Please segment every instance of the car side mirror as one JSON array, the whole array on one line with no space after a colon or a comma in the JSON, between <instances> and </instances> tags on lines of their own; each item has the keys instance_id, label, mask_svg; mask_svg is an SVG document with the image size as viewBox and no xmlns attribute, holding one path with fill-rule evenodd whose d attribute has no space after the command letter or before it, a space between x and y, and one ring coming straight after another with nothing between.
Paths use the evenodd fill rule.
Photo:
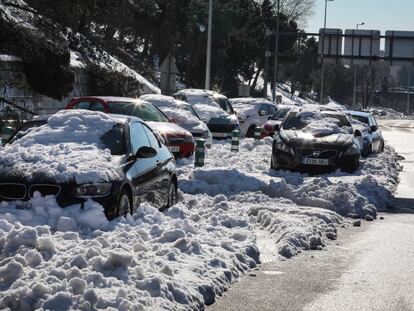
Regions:
<instances>
[{"instance_id":1,"label":"car side mirror","mask_svg":"<svg viewBox=\"0 0 414 311\"><path fill-rule=\"evenodd\" d=\"M280 129L280 125L278 124L276 124L273 126L273 130L276 132L278 132Z\"/></svg>"},{"instance_id":2,"label":"car side mirror","mask_svg":"<svg viewBox=\"0 0 414 311\"><path fill-rule=\"evenodd\" d=\"M201 118L204 123L208 123L208 121L206 117L203 117Z\"/></svg>"},{"instance_id":3,"label":"car side mirror","mask_svg":"<svg viewBox=\"0 0 414 311\"><path fill-rule=\"evenodd\" d=\"M378 129L378 127L374 125L370 127L371 131L372 132L376 132Z\"/></svg>"},{"instance_id":4,"label":"car side mirror","mask_svg":"<svg viewBox=\"0 0 414 311\"><path fill-rule=\"evenodd\" d=\"M354 135L356 137L362 137L362 133L358 130L355 130Z\"/></svg>"},{"instance_id":5,"label":"car side mirror","mask_svg":"<svg viewBox=\"0 0 414 311\"><path fill-rule=\"evenodd\" d=\"M157 155L157 151L153 148L148 146L143 146L138 149L135 156L137 157L135 158L152 158L156 156Z\"/></svg>"},{"instance_id":6,"label":"car side mirror","mask_svg":"<svg viewBox=\"0 0 414 311\"><path fill-rule=\"evenodd\" d=\"M271 120L272 118L272 116L270 116L269 115L268 120Z\"/></svg>"},{"instance_id":7,"label":"car side mirror","mask_svg":"<svg viewBox=\"0 0 414 311\"><path fill-rule=\"evenodd\" d=\"M265 116L267 114L265 110L260 110L259 113L260 116Z\"/></svg>"}]
</instances>

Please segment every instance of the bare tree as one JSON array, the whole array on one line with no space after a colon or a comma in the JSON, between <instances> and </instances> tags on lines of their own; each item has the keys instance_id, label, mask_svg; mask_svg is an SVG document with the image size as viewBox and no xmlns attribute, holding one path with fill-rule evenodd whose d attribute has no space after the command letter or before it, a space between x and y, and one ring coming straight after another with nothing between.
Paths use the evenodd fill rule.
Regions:
<instances>
[{"instance_id":1,"label":"bare tree","mask_svg":"<svg viewBox=\"0 0 414 311\"><path fill-rule=\"evenodd\" d=\"M293 20L301 24L306 24L306 18L313 14L313 10L315 2L315 0L280 0L281 7L283 12L288 18L289 20ZM275 3L278 0L274 0Z\"/></svg>"},{"instance_id":2,"label":"bare tree","mask_svg":"<svg viewBox=\"0 0 414 311\"><path fill-rule=\"evenodd\" d=\"M361 92L361 96L363 110L368 108L369 104L372 96L375 91L380 89L383 83L385 78L389 75L389 68L382 64L376 64L371 66L363 66L359 71L359 77Z\"/></svg>"}]
</instances>

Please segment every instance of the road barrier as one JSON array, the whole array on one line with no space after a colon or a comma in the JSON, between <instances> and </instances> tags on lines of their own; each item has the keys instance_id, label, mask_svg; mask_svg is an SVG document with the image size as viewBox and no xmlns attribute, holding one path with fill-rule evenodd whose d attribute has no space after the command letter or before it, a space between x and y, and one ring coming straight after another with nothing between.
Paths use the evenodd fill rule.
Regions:
<instances>
[{"instance_id":1,"label":"road barrier","mask_svg":"<svg viewBox=\"0 0 414 311\"><path fill-rule=\"evenodd\" d=\"M254 138L256 141L261 140L262 130L262 128L258 126L257 126L254 131Z\"/></svg>"},{"instance_id":2,"label":"road barrier","mask_svg":"<svg viewBox=\"0 0 414 311\"><path fill-rule=\"evenodd\" d=\"M205 154L205 140L203 139L197 139L196 142L195 161L195 167L202 167L204 166Z\"/></svg>"},{"instance_id":3,"label":"road barrier","mask_svg":"<svg viewBox=\"0 0 414 311\"><path fill-rule=\"evenodd\" d=\"M240 131L236 130L235 130L233 131L232 132L231 150L233 152L237 152L239 151L240 137Z\"/></svg>"}]
</instances>

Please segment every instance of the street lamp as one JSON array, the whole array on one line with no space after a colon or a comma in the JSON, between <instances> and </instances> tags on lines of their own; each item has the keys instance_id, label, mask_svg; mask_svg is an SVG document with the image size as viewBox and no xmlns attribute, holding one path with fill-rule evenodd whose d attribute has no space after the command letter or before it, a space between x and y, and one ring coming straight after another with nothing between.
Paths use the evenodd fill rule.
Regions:
<instances>
[{"instance_id":1,"label":"street lamp","mask_svg":"<svg viewBox=\"0 0 414 311\"><path fill-rule=\"evenodd\" d=\"M206 70L205 85L205 89L210 90L211 68L211 52L212 34L212 30L213 0L209 0L209 5L208 26L208 34L207 49Z\"/></svg>"},{"instance_id":2,"label":"street lamp","mask_svg":"<svg viewBox=\"0 0 414 311\"><path fill-rule=\"evenodd\" d=\"M279 20L280 12L280 0L277 0L277 10L276 29L275 47L275 51L274 70L273 89L272 94L273 102L277 103L276 102L276 89L278 77L278 56L279 46L278 48L279 42L279 30L280 18ZM329 0L332 1L334 0Z\"/></svg>"},{"instance_id":3,"label":"street lamp","mask_svg":"<svg viewBox=\"0 0 414 311\"><path fill-rule=\"evenodd\" d=\"M324 73L325 69L324 58L324 38L326 26L327 14L327 2L330 1L335 1L333 0L325 0L325 7L324 24L324 28L322 34L322 40L321 59L322 68L321 77L321 90L320 103L323 104L324 102Z\"/></svg>"},{"instance_id":4,"label":"street lamp","mask_svg":"<svg viewBox=\"0 0 414 311\"><path fill-rule=\"evenodd\" d=\"M356 97L357 79L357 67L354 63L353 65L354 73L354 78L353 95L353 107L357 106L356 105ZM356 27L357 31L359 28L359 26L361 26L365 25L365 22L363 22L356 25Z\"/></svg>"}]
</instances>

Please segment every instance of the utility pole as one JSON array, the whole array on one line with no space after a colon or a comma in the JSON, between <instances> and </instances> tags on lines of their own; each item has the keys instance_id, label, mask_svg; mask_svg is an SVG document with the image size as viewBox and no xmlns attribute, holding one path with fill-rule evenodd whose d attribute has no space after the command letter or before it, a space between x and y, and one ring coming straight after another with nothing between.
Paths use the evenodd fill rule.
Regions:
<instances>
[{"instance_id":1,"label":"utility pole","mask_svg":"<svg viewBox=\"0 0 414 311\"><path fill-rule=\"evenodd\" d=\"M205 85L205 89L210 90L211 86L210 82L211 78L211 50L212 38L212 34L213 4L213 0L209 0L209 5L208 26L208 34L207 49L206 70Z\"/></svg>"},{"instance_id":2,"label":"utility pole","mask_svg":"<svg viewBox=\"0 0 414 311\"><path fill-rule=\"evenodd\" d=\"M412 67L408 66L407 65L408 79L407 91L408 89L407 96L407 117L410 113L410 100L411 84L411 73Z\"/></svg>"},{"instance_id":3,"label":"utility pole","mask_svg":"<svg viewBox=\"0 0 414 311\"><path fill-rule=\"evenodd\" d=\"M321 59L322 68L321 71L321 89L320 100L320 104L324 104L324 75L325 71L324 56L324 40L326 27L327 13L327 2L330 1L334 1L332 0L325 0L325 6L324 23L324 27L322 35L322 40Z\"/></svg>"},{"instance_id":4,"label":"utility pole","mask_svg":"<svg viewBox=\"0 0 414 311\"><path fill-rule=\"evenodd\" d=\"M273 102L277 103L276 102L276 89L278 78L278 62L279 42L279 34L280 14L280 0L277 0L277 10L276 29L275 49L274 72L273 85L272 92L272 96Z\"/></svg>"},{"instance_id":5,"label":"utility pole","mask_svg":"<svg viewBox=\"0 0 414 311\"><path fill-rule=\"evenodd\" d=\"M265 55L264 74L264 84L263 97L267 99L268 92L269 74L269 59L271 55L271 53L269 50L269 38L272 34L272 32L268 29L266 29L265 44L266 45L265 50Z\"/></svg>"},{"instance_id":6,"label":"utility pole","mask_svg":"<svg viewBox=\"0 0 414 311\"><path fill-rule=\"evenodd\" d=\"M355 109L356 105L356 98L357 80L357 65L353 64L354 74L354 78L353 95L353 106ZM365 22L363 22L356 25L356 27L357 31L359 28L359 26L361 26L365 25ZM354 52L353 50L352 53Z\"/></svg>"}]
</instances>

